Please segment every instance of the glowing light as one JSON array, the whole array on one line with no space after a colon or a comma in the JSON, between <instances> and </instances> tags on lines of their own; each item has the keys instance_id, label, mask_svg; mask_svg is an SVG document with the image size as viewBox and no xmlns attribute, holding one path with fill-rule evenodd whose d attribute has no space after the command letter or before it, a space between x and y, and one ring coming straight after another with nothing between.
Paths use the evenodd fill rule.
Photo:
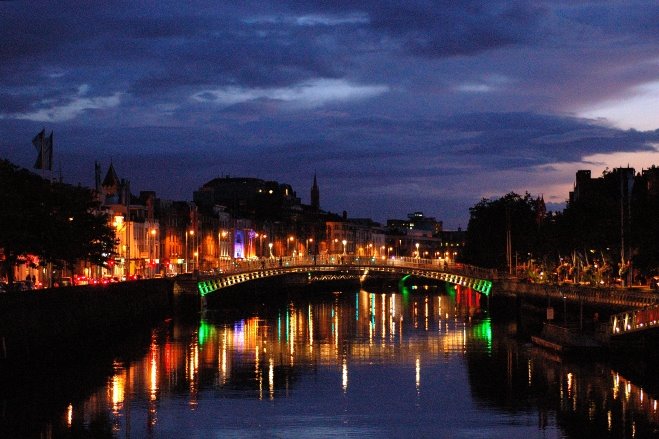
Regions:
<instances>
[{"instance_id":1,"label":"glowing light","mask_svg":"<svg viewBox=\"0 0 659 439\"><path fill-rule=\"evenodd\" d=\"M415 362L415 381L417 393L420 389L420 382L421 376L420 378L421 367L420 358L421 357L417 356Z\"/></svg>"},{"instance_id":2,"label":"glowing light","mask_svg":"<svg viewBox=\"0 0 659 439\"><path fill-rule=\"evenodd\" d=\"M268 383L269 381L269 396L270 400L274 400L274 362L272 358L269 359L269 360Z\"/></svg>"},{"instance_id":3,"label":"glowing light","mask_svg":"<svg viewBox=\"0 0 659 439\"><path fill-rule=\"evenodd\" d=\"M68 427L71 428L73 419L73 408L72 404L69 404L67 408L66 420L67 424Z\"/></svg>"},{"instance_id":4,"label":"glowing light","mask_svg":"<svg viewBox=\"0 0 659 439\"><path fill-rule=\"evenodd\" d=\"M345 356L344 356L342 360L342 389L344 393L347 391L348 385L348 373L347 360Z\"/></svg>"}]
</instances>

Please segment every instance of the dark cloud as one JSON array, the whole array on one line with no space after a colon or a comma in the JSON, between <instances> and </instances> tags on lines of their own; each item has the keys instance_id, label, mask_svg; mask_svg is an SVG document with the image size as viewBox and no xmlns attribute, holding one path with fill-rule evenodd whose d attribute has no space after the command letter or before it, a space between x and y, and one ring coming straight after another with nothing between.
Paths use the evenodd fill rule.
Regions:
<instances>
[{"instance_id":1,"label":"dark cloud","mask_svg":"<svg viewBox=\"0 0 659 439\"><path fill-rule=\"evenodd\" d=\"M153 189L167 197L189 199L193 190L219 174L248 175L288 182L305 194L314 170L320 175L326 207L381 219L390 208L399 216L420 208L436 216L464 217L471 202L490 192L507 192L523 178L530 183L539 181L537 167L560 169L560 163L577 163L594 154L649 152L659 140L658 131L620 130L611 121L577 118L581 107L634 95L639 85L659 82L656 67L659 8L654 2L620 2L452 1L246 1L235 4L211 1L159 1L158 5L129 1L94 4L72 1L0 2L0 155L29 168L34 161L31 137L43 127L56 131L56 156L70 180L91 184L94 160L113 161L137 189Z\"/></svg>"}]
</instances>

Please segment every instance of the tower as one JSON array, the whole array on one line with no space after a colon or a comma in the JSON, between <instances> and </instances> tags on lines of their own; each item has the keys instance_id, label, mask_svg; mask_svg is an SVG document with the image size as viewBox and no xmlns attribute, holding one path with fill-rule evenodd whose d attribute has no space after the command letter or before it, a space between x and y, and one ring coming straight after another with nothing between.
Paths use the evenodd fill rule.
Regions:
<instances>
[{"instance_id":1,"label":"tower","mask_svg":"<svg viewBox=\"0 0 659 439\"><path fill-rule=\"evenodd\" d=\"M314 211L318 211L320 209L319 198L319 189L317 183L316 173L314 173L314 176L313 185L311 189L311 206Z\"/></svg>"}]
</instances>

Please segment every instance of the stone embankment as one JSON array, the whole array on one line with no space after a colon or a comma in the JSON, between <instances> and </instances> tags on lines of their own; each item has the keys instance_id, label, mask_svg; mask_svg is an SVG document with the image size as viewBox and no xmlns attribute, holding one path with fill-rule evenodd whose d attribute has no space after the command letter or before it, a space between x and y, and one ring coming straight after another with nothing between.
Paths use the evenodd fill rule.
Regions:
<instances>
[{"instance_id":1,"label":"stone embankment","mask_svg":"<svg viewBox=\"0 0 659 439\"><path fill-rule=\"evenodd\" d=\"M174 300L174 279L152 279L139 281L118 283L105 286L79 286L38 290L0 295L0 365L16 365L22 362L36 361L64 355L82 355L86 347L107 343L139 326L151 324L162 320L172 313Z\"/></svg>"}]
</instances>

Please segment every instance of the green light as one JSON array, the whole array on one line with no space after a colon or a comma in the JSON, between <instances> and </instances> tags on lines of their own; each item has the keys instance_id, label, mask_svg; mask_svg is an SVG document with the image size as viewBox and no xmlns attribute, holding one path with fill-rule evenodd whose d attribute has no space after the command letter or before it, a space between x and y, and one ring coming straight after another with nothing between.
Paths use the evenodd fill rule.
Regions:
<instances>
[{"instance_id":1,"label":"green light","mask_svg":"<svg viewBox=\"0 0 659 439\"><path fill-rule=\"evenodd\" d=\"M446 282L448 283L445 283L445 288L448 295L454 299L455 299L456 293L456 288L454 284L450 283Z\"/></svg>"},{"instance_id":2,"label":"green light","mask_svg":"<svg viewBox=\"0 0 659 439\"><path fill-rule=\"evenodd\" d=\"M210 324L206 320L201 320L199 329L198 334L199 345L202 346L211 338L215 335L216 329L214 325Z\"/></svg>"},{"instance_id":3,"label":"green light","mask_svg":"<svg viewBox=\"0 0 659 439\"><path fill-rule=\"evenodd\" d=\"M492 350L492 328L491 321L489 318L484 320L473 326L471 331L473 336L476 340L485 342L487 346L487 350L490 354Z\"/></svg>"}]
</instances>

